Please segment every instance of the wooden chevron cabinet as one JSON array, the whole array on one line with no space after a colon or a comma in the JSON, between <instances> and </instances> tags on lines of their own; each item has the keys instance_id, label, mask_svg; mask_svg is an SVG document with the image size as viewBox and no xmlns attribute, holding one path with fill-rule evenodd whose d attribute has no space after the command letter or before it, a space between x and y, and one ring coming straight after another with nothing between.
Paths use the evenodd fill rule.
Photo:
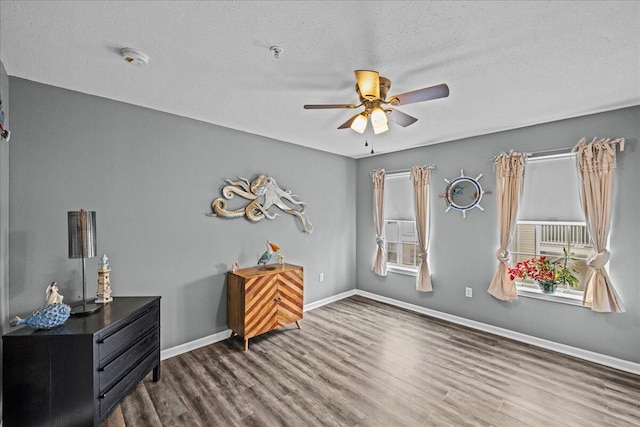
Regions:
<instances>
[{"instance_id":1,"label":"wooden chevron cabinet","mask_svg":"<svg viewBox=\"0 0 640 427\"><path fill-rule=\"evenodd\" d=\"M248 350L248 342L250 338L294 322L300 328L299 320L303 318L303 267L290 264L271 264L264 266L241 269L234 273L228 272L227 295L228 325L232 332L231 337L238 335L244 338L244 350Z\"/></svg>"}]
</instances>

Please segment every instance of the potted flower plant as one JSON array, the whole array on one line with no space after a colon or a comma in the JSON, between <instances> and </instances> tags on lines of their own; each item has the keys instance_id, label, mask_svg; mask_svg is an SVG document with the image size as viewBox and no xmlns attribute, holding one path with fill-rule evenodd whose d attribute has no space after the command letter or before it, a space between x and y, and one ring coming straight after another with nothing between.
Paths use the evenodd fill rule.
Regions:
<instances>
[{"instance_id":1,"label":"potted flower plant","mask_svg":"<svg viewBox=\"0 0 640 427\"><path fill-rule=\"evenodd\" d=\"M512 281L516 278L524 279L529 278L536 281L540 289L543 293L554 294L558 284L563 283L573 287L578 287L579 281L575 275L576 271L569 267L569 255L566 249L563 247L564 256L551 261L547 256L534 257L528 260L519 262L512 268L508 270Z\"/></svg>"}]
</instances>

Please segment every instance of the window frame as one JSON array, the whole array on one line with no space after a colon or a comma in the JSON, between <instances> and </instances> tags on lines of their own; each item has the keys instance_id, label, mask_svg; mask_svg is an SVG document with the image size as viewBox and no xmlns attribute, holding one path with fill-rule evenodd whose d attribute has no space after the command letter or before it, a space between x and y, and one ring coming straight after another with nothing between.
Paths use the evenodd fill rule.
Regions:
<instances>
[{"instance_id":1,"label":"window frame","mask_svg":"<svg viewBox=\"0 0 640 427\"><path fill-rule=\"evenodd\" d=\"M417 276L419 269L419 263L417 253L414 257L414 262L418 265L410 266L399 263L393 263L389 261L389 244L392 243L397 244L396 259L401 260L403 255L403 244L412 244L416 247L416 251L419 250L417 238L416 220L406 220L390 219L384 218L385 234L385 254L387 257L387 271L413 276ZM390 240L387 234L387 223L390 222L409 222L413 223L414 235L415 239L413 242L403 241L402 238L401 225L398 226L398 233L396 237L397 240Z\"/></svg>"},{"instance_id":2,"label":"window frame","mask_svg":"<svg viewBox=\"0 0 640 427\"><path fill-rule=\"evenodd\" d=\"M584 307L582 303L584 291L572 288L571 287L558 289L555 294L545 294L532 284L516 279L514 282L519 296L545 300ZM586 227L589 232L587 222L569 221L545 221L517 220L515 226L524 225L545 226L543 225L566 226L581 226ZM510 255L521 255L529 257L539 257L541 254L537 247L534 250L535 253L510 250ZM571 252L571 246L569 241L569 252ZM512 240L512 245L515 243Z\"/></svg>"},{"instance_id":3,"label":"window frame","mask_svg":"<svg viewBox=\"0 0 640 427\"><path fill-rule=\"evenodd\" d=\"M395 240L390 240L390 237L387 233L387 222L412 222L414 231L414 245L418 246L415 214L412 207L412 219L387 218L383 213L383 218L385 242L385 254L387 266L387 271L395 273L417 277L419 270L419 262L415 261L417 265L413 267L397 263L393 263L389 262L389 243L395 243L397 246L397 259L400 260L402 255L402 244L407 242L402 241L402 234L399 225L399 230ZM411 189L411 171L400 171L386 174L385 181L390 178L392 179L407 178L407 184ZM413 208L412 190L408 192L409 198L407 201ZM389 199L385 196L385 205ZM386 185L384 190L387 191ZM417 261L417 253L416 258Z\"/></svg>"},{"instance_id":4,"label":"window frame","mask_svg":"<svg viewBox=\"0 0 640 427\"><path fill-rule=\"evenodd\" d=\"M570 287L557 290L555 294L545 294L533 285L516 279L514 282L519 296L545 300L572 305L584 307L582 302L584 291L576 289ZM589 233L588 225L585 220L581 221L571 221L563 220L557 221L547 220L521 220L517 219L515 223L516 228L520 225L539 225L586 226ZM560 153L531 157L527 160L537 161L554 160L560 158L576 155L571 152ZM539 237L535 236L534 253L516 251L512 251L514 241L512 240L509 250L511 255L523 255L529 257L540 256L538 241ZM571 245L567 245L571 253ZM526 176L526 164L525 166L525 178ZM514 235L517 229L513 229ZM580 200L578 196L578 204ZM515 262L510 263L515 265Z\"/></svg>"}]
</instances>

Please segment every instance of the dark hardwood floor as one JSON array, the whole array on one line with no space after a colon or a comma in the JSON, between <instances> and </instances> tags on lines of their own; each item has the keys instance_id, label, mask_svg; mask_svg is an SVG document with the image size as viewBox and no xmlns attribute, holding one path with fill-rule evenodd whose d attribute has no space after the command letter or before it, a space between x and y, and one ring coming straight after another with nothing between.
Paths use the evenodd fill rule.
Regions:
<instances>
[{"instance_id":1,"label":"dark hardwood floor","mask_svg":"<svg viewBox=\"0 0 640 427\"><path fill-rule=\"evenodd\" d=\"M609 368L404 310L361 297L351 297L305 313L301 331L293 325L250 339L248 352L242 352L242 340L237 337L162 361L162 380L154 384L149 376L131 393L103 426L356 426L640 426L640 376Z\"/></svg>"}]
</instances>

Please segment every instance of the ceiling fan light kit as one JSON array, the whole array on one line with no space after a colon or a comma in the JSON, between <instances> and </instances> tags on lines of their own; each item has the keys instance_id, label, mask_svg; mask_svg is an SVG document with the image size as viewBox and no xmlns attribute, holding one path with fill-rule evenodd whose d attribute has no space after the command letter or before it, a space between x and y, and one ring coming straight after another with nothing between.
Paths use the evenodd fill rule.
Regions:
<instances>
[{"instance_id":1,"label":"ceiling fan light kit","mask_svg":"<svg viewBox=\"0 0 640 427\"><path fill-rule=\"evenodd\" d=\"M388 125L388 121L387 116L384 110L379 107L373 109L371 116L371 120L372 126L374 130L374 134L379 134L385 132L389 130Z\"/></svg>"},{"instance_id":2,"label":"ceiling fan light kit","mask_svg":"<svg viewBox=\"0 0 640 427\"><path fill-rule=\"evenodd\" d=\"M449 93L449 88L445 83L395 95L386 100L387 94L391 86L391 80L380 76L378 72L369 70L355 70L356 83L355 88L361 103L357 105L353 104L310 104L304 105L304 109L352 109L364 107L364 111L355 115L337 128L340 129L350 128L359 133L363 133L366 129L369 118L375 134L379 134L389 130L388 119L401 126L406 127L416 122L418 119L396 109L385 109L384 106L397 106L420 102L447 97Z\"/></svg>"},{"instance_id":3,"label":"ceiling fan light kit","mask_svg":"<svg viewBox=\"0 0 640 427\"><path fill-rule=\"evenodd\" d=\"M382 124L373 125L374 133L374 134L378 135L377 134L383 133L389 130L387 123L380 123Z\"/></svg>"},{"instance_id":4,"label":"ceiling fan light kit","mask_svg":"<svg viewBox=\"0 0 640 427\"><path fill-rule=\"evenodd\" d=\"M357 115L353 121L353 122L350 127L355 131L361 134L365 131L367 126L368 120L368 116L366 113L362 113L358 115Z\"/></svg>"}]
</instances>

